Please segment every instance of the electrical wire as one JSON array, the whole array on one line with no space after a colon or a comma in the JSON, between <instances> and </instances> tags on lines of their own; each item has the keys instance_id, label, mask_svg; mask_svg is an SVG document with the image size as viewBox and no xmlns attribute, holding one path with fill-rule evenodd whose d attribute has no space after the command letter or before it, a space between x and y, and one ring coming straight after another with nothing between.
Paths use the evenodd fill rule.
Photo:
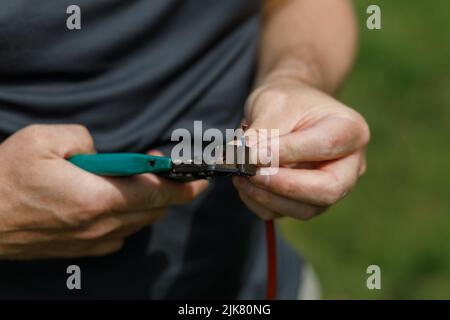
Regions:
<instances>
[{"instance_id":1,"label":"electrical wire","mask_svg":"<svg viewBox=\"0 0 450 320\"><path fill-rule=\"evenodd\" d=\"M275 229L273 220L266 220L265 223L266 238L267 260L267 277L266 300L275 300L276 296L277 280L277 269L276 248Z\"/></svg>"},{"instance_id":2,"label":"electrical wire","mask_svg":"<svg viewBox=\"0 0 450 320\"><path fill-rule=\"evenodd\" d=\"M267 260L267 277L266 300L275 300L276 296L277 282L277 270L276 247L276 243L274 221L272 220L266 220L265 223L266 238ZM248 127L248 125L244 120L241 124L241 129L245 132ZM246 144L246 140L245 136L241 136L241 143L244 147Z\"/></svg>"}]
</instances>

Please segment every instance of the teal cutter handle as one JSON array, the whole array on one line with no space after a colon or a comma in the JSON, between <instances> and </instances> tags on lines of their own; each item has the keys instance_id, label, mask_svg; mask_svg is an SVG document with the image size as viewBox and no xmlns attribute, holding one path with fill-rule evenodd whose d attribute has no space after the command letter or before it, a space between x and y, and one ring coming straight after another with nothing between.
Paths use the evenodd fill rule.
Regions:
<instances>
[{"instance_id":1,"label":"teal cutter handle","mask_svg":"<svg viewBox=\"0 0 450 320\"><path fill-rule=\"evenodd\" d=\"M87 154L75 155L68 160L75 165L91 173L104 176L128 176L146 173L160 173L169 172L172 168L172 162L170 158L136 153L103 153L99 154Z\"/></svg>"}]
</instances>

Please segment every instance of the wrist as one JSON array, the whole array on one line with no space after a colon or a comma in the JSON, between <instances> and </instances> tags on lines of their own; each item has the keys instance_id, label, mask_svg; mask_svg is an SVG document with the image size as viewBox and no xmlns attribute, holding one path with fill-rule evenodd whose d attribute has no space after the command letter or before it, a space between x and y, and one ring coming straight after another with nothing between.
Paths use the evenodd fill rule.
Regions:
<instances>
[{"instance_id":1,"label":"wrist","mask_svg":"<svg viewBox=\"0 0 450 320\"><path fill-rule=\"evenodd\" d=\"M331 91L327 82L322 68L318 62L310 56L305 55L297 56L292 56L279 58L273 63L260 67L256 80L256 86L258 87L268 83L279 82L296 82L300 85L304 85L316 88L322 91L328 92Z\"/></svg>"}]
</instances>

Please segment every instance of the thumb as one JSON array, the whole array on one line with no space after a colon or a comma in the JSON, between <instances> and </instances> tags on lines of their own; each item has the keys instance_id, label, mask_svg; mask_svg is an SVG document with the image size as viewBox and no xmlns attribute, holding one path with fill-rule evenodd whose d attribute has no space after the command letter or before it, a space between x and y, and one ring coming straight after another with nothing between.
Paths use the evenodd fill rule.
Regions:
<instances>
[{"instance_id":1,"label":"thumb","mask_svg":"<svg viewBox=\"0 0 450 320\"><path fill-rule=\"evenodd\" d=\"M60 158L68 158L76 154L95 153L94 143L91 135L86 127L79 125L31 125L17 132L13 137L19 139L36 154L47 155L51 154Z\"/></svg>"},{"instance_id":2,"label":"thumb","mask_svg":"<svg viewBox=\"0 0 450 320\"><path fill-rule=\"evenodd\" d=\"M290 123L287 123L286 119L276 114L272 115L271 113L265 113L257 116L249 125L245 133L247 145L250 147L250 158L252 162L264 167L269 166L273 166L277 167L279 163L279 143L281 137L289 133L292 129Z\"/></svg>"},{"instance_id":3,"label":"thumb","mask_svg":"<svg viewBox=\"0 0 450 320\"><path fill-rule=\"evenodd\" d=\"M332 117L322 119L313 125L303 128L295 130L291 133L286 134L279 137L279 149L280 163L286 164L299 162L324 161L336 159L349 155L364 144L364 139L359 133L359 125L352 120L344 117L338 118Z\"/></svg>"},{"instance_id":4,"label":"thumb","mask_svg":"<svg viewBox=\"0 0 450 320\"><path fill-rule=\"evenodd\" d=\"M55 131L55 135L60 135L62 148L57 150L59 154L65 158L71 157L76 154L87 154L96 153L93 139L88 129L81 125L67 125L63 126L57 126ZM59 148L55 144L55 148Z\"/></svg>"}]
</instances>

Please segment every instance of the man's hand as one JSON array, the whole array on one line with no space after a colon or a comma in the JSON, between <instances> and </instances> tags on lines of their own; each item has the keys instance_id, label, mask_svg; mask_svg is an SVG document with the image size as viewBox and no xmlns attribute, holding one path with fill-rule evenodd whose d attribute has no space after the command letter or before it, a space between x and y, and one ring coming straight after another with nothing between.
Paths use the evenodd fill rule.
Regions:
<instances>
[{"instance_id":1,"label":"man's hand","mask_svg":"<svg viewBox=\"0 0 450 320\"><path fill-rule=\"evenodd\" d=\"M250 97L246 109L246 120L251 129L280 129L279 145L280 169L276 175L258 175L249 179L240 177L234 178L234 183L240 194L241 198L248 207L264 219L270 219L282 216L288 216L300 219L308 219L315 216L345 196L352 188L366 169L364 152L370 136L368 126L363 118L357 112L342 104L326 94L296 79L288 78L275 78L262 84Z\"/></svg>"},{"instance_id":2,"label":"man's hand","mask_svg":"<svg viewBox=\"0 0 450 320\"><path fill-rule=\"evenodd\" d=\"M105 178L88 173L71 164L66 159L74 154L95 152L91 136L84 127L75 125L47 126L32 125L16 133L0 145L0 259L20 259L65 258L105 255L121 249L126 237L163 217L167 206L189 202L207 187L207 182L203 181L181 184L162 179L152 174L129 177Z\"/></svg>"}]
</instances>

